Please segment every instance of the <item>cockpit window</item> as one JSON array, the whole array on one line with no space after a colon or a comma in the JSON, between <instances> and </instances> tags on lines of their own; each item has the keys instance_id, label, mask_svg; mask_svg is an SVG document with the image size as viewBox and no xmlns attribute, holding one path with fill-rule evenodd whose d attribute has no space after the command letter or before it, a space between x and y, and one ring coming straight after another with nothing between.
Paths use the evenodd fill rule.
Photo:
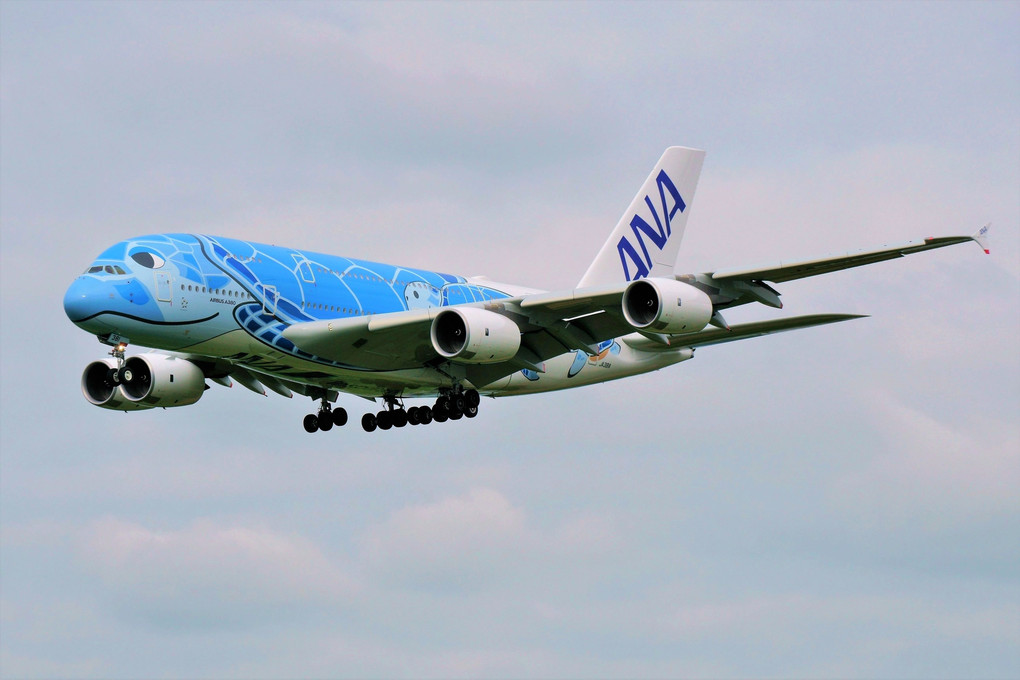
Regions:
<instances>
[{"instance_id":1,"label":"cockpit window","mask_svg":"<svg viewBox=\"0 0 1020 680\"><path fill-rule=\"evenodd\" d=\"M88 268L85 273L88 274L103 274L126 275L127 273L120 265L93 265Z\"/></svg>"},{"instance_id":2,"label":"cockpit window","mask_svg":"<svg viewBox=\"0 0 1020 680\"><path fill-rule=\"evenodd\" d=\"M130 256L135 262L144 267L152 269L157 269L162 267L165 263L165 259L161 256L151 251L141 249L132 252Z\"/></svg>"}]
</instances>

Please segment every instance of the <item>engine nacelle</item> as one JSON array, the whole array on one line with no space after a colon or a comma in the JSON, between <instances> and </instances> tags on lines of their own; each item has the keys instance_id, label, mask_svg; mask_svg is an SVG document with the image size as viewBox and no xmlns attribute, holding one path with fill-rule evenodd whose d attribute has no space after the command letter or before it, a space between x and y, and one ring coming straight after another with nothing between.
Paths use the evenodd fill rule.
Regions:
<instances>
[{"instance_id":1,"label":"engine nacelle","mask_svg":"<svg viewBox=\"0 0 1020 680\"><path fill-rule=\"evenodd\" d=\"M198 401L206 388L203 371L199 367L185 359L165 354L154 353L134 356L126 359L120 373L121 377L120 389L129 401L149 407L174 407L192 404Z\"/></svg>"},{"instance_id":2,"label":"engine nacelle","mask_svg":"<svg viewBox=\"0 0 1020 680\"><path fill-rule=\"evenodd\" d=\"M706 328L713 314L713 304L706 293L688 284L670 279L648 278L633 281L625 290L622 301L622 311L628 323L636 329L665 334L680 334L696 332Z\"/></svg>"},{"instance_id":3,"label":"engine nacelle","mask_svg":"<svg viewBox=\"0 0 1020 680\"><path fill-rule=\"evenodd\" d=\"M521 341L520 329L512 320L499 314L475 307L451 307L440 312L433 321L431 328L431 339L435 351L445 358L461 363L482 364L506 361L514 357L519 349Z\"/></svg>"},{"instance_id":4,"label":"engine nacelle","mask_svg":"<svg viewBox=\"0 0 1020 680\"><path fill-rule=\"evenodd\" d=\"M117 361L111 357L92 362L85 369L82 375L81 383L82 391L87 400L94 405L107 409L124 411L141 410L151 408L151 406L129 400L120 388L115 378L118 367Z\"/></svg>"}]
</instances>

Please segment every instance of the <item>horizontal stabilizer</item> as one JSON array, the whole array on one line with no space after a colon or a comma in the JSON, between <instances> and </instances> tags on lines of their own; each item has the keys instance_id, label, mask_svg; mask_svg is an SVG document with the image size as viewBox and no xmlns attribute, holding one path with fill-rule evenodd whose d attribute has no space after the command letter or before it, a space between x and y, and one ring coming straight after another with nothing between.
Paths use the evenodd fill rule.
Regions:
<instances>
[{"instance_id":1,"label":"horizontal stabilizer","mask_svg":"<svg viewBox=\"0 0 1020 680\"><path fill-rule=\"evenodd\" d=\"M661 344L650 342L642 338L638 340L629 336L625 340L628 344L644 351L674 351L681 348L694 348L736 341L786 331L840 322L864 317L867 315L841 314L815 314L742 324L731 326L729 330L718 328L714 328L695 333L670 337L670 343L668 347Z\"/></svg>"}]
</instances>

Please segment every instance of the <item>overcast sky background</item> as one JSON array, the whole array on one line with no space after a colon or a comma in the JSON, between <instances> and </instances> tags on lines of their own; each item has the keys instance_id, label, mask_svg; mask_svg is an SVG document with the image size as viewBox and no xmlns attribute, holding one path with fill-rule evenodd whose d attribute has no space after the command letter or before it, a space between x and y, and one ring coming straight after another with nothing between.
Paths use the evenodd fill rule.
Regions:
<instances>
[{"instance_id":1,"label":"overcast sky background","mask_svg":"<svg viewBox=\"0 0 1020 680\"><path fill-rule=\"evenodd\" d=\"M1018 677L1020 655L1020 3L694 3L590 4L40 3L0 2L0 222L2 226L2 426L0 430L0 671L6 677ZM106 350L65 318L61 304L65 287L106 245L159 230L220 234L559 289L574 286L663 149L677 143L708 151L679 263L689 273L974 231L993 221L991 257L969 244L784 286L784 311L754 305L727 316L731 322L827 311L872 314L868 319L704 349L689 363L630 380L563 393L484 402L475 420L367 435L356 426L307 436L299 422L314 404L214 386L195 407L128 414L94 409L80 395L79 373ZM358 418L369 403L348 397L342 401Z\"/></svg>"}]
</instances>

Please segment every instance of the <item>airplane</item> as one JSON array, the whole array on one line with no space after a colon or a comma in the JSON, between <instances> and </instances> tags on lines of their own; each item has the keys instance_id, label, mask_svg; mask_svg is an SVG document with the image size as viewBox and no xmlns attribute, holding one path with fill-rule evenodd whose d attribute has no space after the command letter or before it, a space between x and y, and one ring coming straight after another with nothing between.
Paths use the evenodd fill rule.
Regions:
<instances>
[{"instance_id":1,"label":"airplane","mask_svg":"<svg viewBox=\"0 0 1020 680\"><path fill-rule=\"evenodd\" d=\"M108 356L86 365L80 384L88 403L119 412L183 406L197 403L211 382L229 387L235 382L259 394L302 395L320 403L317 411L303 417L306 432L326 431L348 423L347 409L335 405L341 392L365 398L382 409L364 414L360 423L366 432L476 417L481 396L500 397L567 389L642 374L692 359L697 348L859 318L853 314L816 314L728 325L722 312L751 302L782 309L778 284L974 240L988 253L988 224L971 236L946 236L825 258L680 275L674 268L706 152L672 146L665 151L575 289L550 292L492 281L209 235L166 233L126 239L103 251L67 289L63 306L70 321L112 348ZM129 343L153 349L127 357ZM405 409L406 398L435 401Z\"/></svg>"}]
</instances>

